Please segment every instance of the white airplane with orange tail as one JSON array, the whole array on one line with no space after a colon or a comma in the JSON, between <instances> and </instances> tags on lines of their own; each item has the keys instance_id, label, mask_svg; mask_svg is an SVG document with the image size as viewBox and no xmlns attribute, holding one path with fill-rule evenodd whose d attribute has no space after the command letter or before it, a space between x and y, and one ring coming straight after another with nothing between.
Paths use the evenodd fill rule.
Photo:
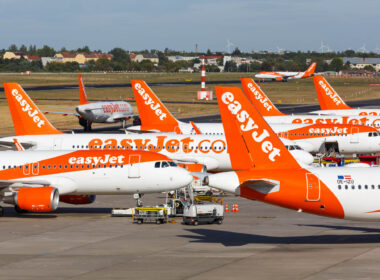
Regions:
<instances>
[{"instance_id":1,"label":"white airplane with orange tail","mask_svg":"<svg viewBox=\"0 0 380 280\"><path fill-rule=\"evenodd\" d=\"M334 218L355 220L380 221L380 173L377 167L357 168L344 167L340 168L323 168L303 167L297 163L267 123L239 88L231 87L216 87L215 91L217 96L233 168L239 171L226 172L210 175L203 180L212 187L234 193L248 199L255 200L303 212Z\"/></svg>"},{"instance_id":2,"label":"white airplane with orange tail","mask_svg":"<svg viewBox=\"0 0 380 280\"><path fill-rule=\"evenodd\" d=\"M94 202L96 194L138 194L162 192L184 187L191 183L193 177L184 169L179 167L168 157L158 153L142 151L105 150L79 151L22 151L16 152L12 151L0 152L0 201L15 205L16 211L48 212L57 209L59 201L74 204L85 204ZM3 210L0 206L0 215Z\"/></svg>"},{"instance_id":3,"label":"white airplane with orange tail","mask_svg":"<svg viewBox=\"0 0 380 280\"><path fill-rule=\"evenodd\" d=\"M283 139L288 139L293 141L302 148L307 151L313 153L321 152L333 149L334 151L346 154L363 153L371 153L380 152L380 135L375 128L362 125L342 124L304 124L296 123L278 124L274 123L270 126ZM222 123L186 123L179 121L173 116L145 82L132 80L131 82L142 125L128 128L133 130L173 132L189 134L196 133L202 133L206 135L220 135L224 134ZM253 102L261 109L260 114L287 118L289 117L279 111L270 101L252 79L242 79L242 84L247 95L249 94Z\"/></svg>"},{"instance_id":4,"label":"white airplane with orange tail","mask_svg":"<svg viewBox=\"0 0 380 280\"><path fill-rule=\"evenodd\" d=\"M241 81L244 93L248 96L249 99L268 123L273 124L275 123L280 124L333 124L364 125L372 127L378 130L380 129L380 116L376 116L364 115L366 116L345 114L335 116L331 115L307 115L303 114L297 115L288 115L281 113L260 88L251 78L242 78Z\"/></svg>"},{"instance_id":5,"label":"white airplane with orange tail","mask_svg":"<svg viewBox=\"0 0 380 280\"><path fill-rule=\"evenodd\" d=\"M129 119L138 116L132 112L134 111L131 106L128 102L124 101L94 102L90 103L88 100L85 88L81 74L78 74L79 85L79 89L80 105L76 106L75 109L76 112L62 111L44 111L44 113L53 113L65 115L72 115L77 116L79 120L79 124L83 127L85 131L90 131L92 123L110 123L123 122L123 126L125 125L125 121ZM63 109L72 109L70 108L65 108L57 107Z\"/></svg>"},{"instance_id":6,"label":"white airplane with orange tail","mask_svg":"<svg viewBox=\"0 0 380 280\"><path fill-rule=\"evenodd\" d=\"M314 76L313 80L317 94L321 110L310 112L311 114L328 115L348 115L371 116L380 116L380 109L353 108L347 105L338 94L327 81L323 76Z\"/></svg>"},{"instance_id":7,"label":"white airplane with orange tail","mask_svg":"<svg viewBox=\"0 0 380 280\"><path fill-rule=\"evenodd\" d=\"M19 84L15 83L4 83L4 88L12 118L16 134L16 136L6 137L0 138L0 145L6 147L11 148L15 147L19 150L23 148L35 150L68 150L101 149L144 150L161 153L179 162L184 164L193 171L195 167L200 172L204 166L209 170L220 171L227 170L231 170L231 166L227 152L228 150L223 135L186 135L170 133L126 134L90 134L86 133L76 134L65 134L55 128L40 111ZM304 164L311 164L314 158L307 152L300 149L291 141L285 140L293 155Z\"/></svg>"},{"instance_id":8,"label":"white airplane with orange tail","mask_svg":"<svg viewBox=\"0 0 380 280\"><path fill-rule=\"evenodd\" d=\"M257 78L260 79L271 79L275 81L286 81L290 79L301 79L313 76L315 71L316 66L315 62L310 65L310 67L304 72L266 72L268 71L262 72L260 72L254 76Z\"/></svg>"}]
</instances>

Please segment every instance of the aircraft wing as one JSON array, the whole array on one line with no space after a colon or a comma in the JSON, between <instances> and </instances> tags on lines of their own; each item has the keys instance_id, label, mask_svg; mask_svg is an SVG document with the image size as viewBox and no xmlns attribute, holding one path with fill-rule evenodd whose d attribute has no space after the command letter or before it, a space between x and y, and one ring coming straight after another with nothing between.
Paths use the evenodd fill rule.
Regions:
<instances>
[{"instance_id":1,"label":"aircraft wing","mask_svg":"<svg viewBox=\"0 0 380 280\"><path fill-rule=\"evenodd\" d=\"M36 187L47 186L51 186L51 184L49 181L43 180L0 180L0 189L9 188L7 187L16 188Z\"/></svg>"},{"instance_id":2,"label":"aircraft wing","mask_svg":"<svg viewBox=\"0 0 380 280\"><path fill-rule=\"evenodd\" d=\"M116 121L121 121L131 118L138 116L140 115L138 114L130 114L132 115L124 116L126 115L122 116L113 116L112 118Z\"/></svg>"},{"instance_id":3,"label":"aircraft wing","mask_svg":"<svg viewBox=\"0 0 380 280\"><path fill-rule=\"evenodd\" d=\"M51 113L56 114L69 115L73 115L79 117L81 116L78 113L74 112L58 111L54 111L40 110L45 114Z\"/></svg>"},{"instance_id":4,"label":"aircraft wing","mask_svg":"<svg viewBox=\"0 0 380 280\"><path fill-rule=\"evenodd\" d=\"M17 147L15 142L13 141L0 141L0 146L8 149L17 150ZM36 145L32 143L20 143L24 149L29 149L34 147Z\"/></svg>"},{"instance_id":5,"label":"aircraft wing","mask_svg":"<svg viewBox=\"0 0 380 280\"><path fill-rule=\"evenodd\" d=\"M61 109L66 110L70 110L75 111L75 108L64 107L54 106L48 106L51 108Z\"/></svg>"}]
</instances>

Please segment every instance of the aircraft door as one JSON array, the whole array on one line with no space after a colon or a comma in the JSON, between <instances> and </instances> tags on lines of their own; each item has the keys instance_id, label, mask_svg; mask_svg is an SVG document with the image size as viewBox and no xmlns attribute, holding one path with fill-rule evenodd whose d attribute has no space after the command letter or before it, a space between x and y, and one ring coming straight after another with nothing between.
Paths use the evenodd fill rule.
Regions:
<instances>
[{"instance_id":1,"label":"aircraft door","mask_svg":"<svg viewBox=\"0 0 380 280\"><path fill-rule=\"evenodd\" d=\"M128 178L139 178L140 176L140 155L130 155L129 159L128 174Z\"/></svg>"},{"instance_id":2,"label":"aircraft door","mask_svg":"<svg viewBox=\"0 0 380 280\"><path fill-rule=\"evenodd\" d=\"M319 201L320 199L320 181L318 177L315 174L311 173L307 173L306 176L306 201L308 202L312 202Z\"/></svg>"},{"instance_id":3,"label":"aircraft door","mask_svg":"<svg viewBox=\"0 0 380 280\"><path fill-rule=\"evenodd\" d=\"M352 127L351 130L351 134L350 143L359 143L359 128L357 127Z\"/></svg>"}]
</instances>

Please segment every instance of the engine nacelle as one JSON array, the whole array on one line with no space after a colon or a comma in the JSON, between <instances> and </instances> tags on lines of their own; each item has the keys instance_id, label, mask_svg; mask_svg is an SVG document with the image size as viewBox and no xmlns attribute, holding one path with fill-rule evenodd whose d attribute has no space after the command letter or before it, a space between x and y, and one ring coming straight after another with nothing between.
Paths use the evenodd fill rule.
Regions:
<instances>
[{"instance_id":1,"label":"engine nacelle","mask_svg":"<svg viewBox=\"0 0 380 280\"><path fill-rule=\"evenodd\" d=\"M96 198L96 195L61 195L59 198L60 202L63 202L69 204L73 204L77 205L84 204L90 204L94 202Z\"/></svg>"},{"instance_id":2,"label":"engine nacelle","mask_svg":"<svg viewBox=\"0 0 380 280\"><path fill-rule=\"evenodd\" d=\"M33 212L48 212L56 210L58 206L59 202L59 190L53 187L49 186L47 187L39 187L23 188L17 189L13 197L13 204L17 205L21 209Z\"/></svg>"},{"instance_id":3,"label":"engine nacelle","mask_svg":"<svg viewBox=\"0 0 380 280\"><path fill-rule=\"evenodd\" d=\"M189 171L190 172L196 172L203 173L207 172L207 167L205 165L201 164L179 164L177 165Z\"/></svg>"}]
</instances>

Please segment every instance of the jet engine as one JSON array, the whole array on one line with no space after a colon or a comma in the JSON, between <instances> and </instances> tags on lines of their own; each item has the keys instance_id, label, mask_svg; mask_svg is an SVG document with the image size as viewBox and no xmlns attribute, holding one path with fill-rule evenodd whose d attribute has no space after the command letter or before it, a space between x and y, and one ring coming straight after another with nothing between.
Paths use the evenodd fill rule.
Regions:
<instances>
[{"instance_id":1,"label":"jet engine","mask_svg":"<svg viewBox=\"0 0 380 280\"><path fill-rule=\"evenodd\" d=\"M59 190L53 187L50 186L46 187L39 187L23 188L15 189L15 192L10 196L4 197L3 202L16 205L20 209L29 211L34 212L48 212L56 210L58 206L59 202Z\"/></svg>"},{"instance_id":2,"label":"jet engine","mask_svg":"<svg viewBox=\"0 0 380 280\"><path fill-rule=\"evenodd\" d=\"M96 198L96 195L62 195L59 197L59 201L62 202L69 204L73 204L77 205L84 204L90 204L94 202Z\"/></svg>"}]
</instances>

